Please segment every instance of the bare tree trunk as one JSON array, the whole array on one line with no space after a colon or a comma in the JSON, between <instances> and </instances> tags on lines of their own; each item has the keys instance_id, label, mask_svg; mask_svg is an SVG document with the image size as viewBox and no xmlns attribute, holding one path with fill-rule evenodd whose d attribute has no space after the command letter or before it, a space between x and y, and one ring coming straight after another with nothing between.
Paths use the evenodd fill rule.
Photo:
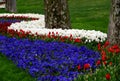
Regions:
<instances>
[{"instance_id":1,"label":"bare tree trunk","mask_svg":"<svg viewBox=\"0 0 120 81\"><path fill-rule=\"evenodd\" d=\"M120 46L120 0L112 0L112 2L110 3L112 3L110 15L110 21L108 31L108 41L112 44L110 45L117 44Z\"/></svg>"},{"instance_id":2,"label":"bare tree trunk","mask_svg":"<svg viewBox=\"0 0 120 81\"><path fill-rule=\"evenodd\" d=\"M69 13L67 0L44 0L45 6L45 23L46 23L45 27L48 28L52 29L53 28L58 28L67 29L71 28L70 21Z\"/></svg>"},{"instance_id":3,"label":"bare tree trunk","mask_svg":"<svg viewBox=\"0 0 120 81\"><path fill-rule=\"evenodd\" d=\"M9 1L10 0L5 0L5 8L8 12L9 9L8 8L9 3L8 5Z\"/></svg>"},{"instance_id":4,"label":"bare tree trunk","mask_svg":"<svg viewBox=\"0 0 120 81\"><path fill-rule=\"evenodd\" d=\"M16 6L16 0L6 0L6 10L10 12L16 12L17 11Z\"/></svg>"}]
</instances>

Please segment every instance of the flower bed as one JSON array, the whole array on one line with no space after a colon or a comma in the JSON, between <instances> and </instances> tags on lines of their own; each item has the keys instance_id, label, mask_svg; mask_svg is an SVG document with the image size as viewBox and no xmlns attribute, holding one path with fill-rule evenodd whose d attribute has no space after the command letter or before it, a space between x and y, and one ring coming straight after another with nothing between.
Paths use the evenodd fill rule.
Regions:
<instances>
[{"instance_id":1,"label":"flower bed","mask_svg":"<svg viewBox=\"0 0 120 81\"><path fill-rule=\"evenodd\" d=\"M90 50L83 46L81 47L74 46L74 45L57 42L48 42L48 43L44 41L39 40L31 41L27 39L21 39L19 40L15 38L9 38L4 36L0 36L0 52L6 55L9 59L13 60L14 63L18 65L16 66L23 68L23 69L27 69L31 75L35 77L39 77L39 79L43 81L48 80L52 81L52 79L55 79L55 81L58 79L59 81L63 81L64 77L67 81L70 81L77 77L78 73L79 74L77 67L79 64L81 67L81 71L80 73L84 73L84 67L82 67L86 64L90 64L90 67L86 68L89 69L91 68L93 71L96 67L96 64L95 66L96 60L98 60L100 58L100 54L97 52L93 52L95 51ZM82 70L83 68L83 72ZM52 77L54 78L51 78ZM63 78L60 78L61 77Z\"/></svg>"},{"instance_id":2,"label":"flower bed","mask_svg":"<svg viewBox=\"0 0 120 81\"><path fill-rule=\"evenodd\" d=\"M95 75L93 73L97 74L95 70L96 70L97 67L102 67L102 69L106 69L108 73L107 72L105 76L107 80L114 80L112 79L111 78L111 74L106 68L113 64L112 63L112 62L116 63L113 65L119 64L119 59L116 60L117 57L120 57L119 52L120 54L120 50L119 46L115 45L111 47L108 47L109 43L108 40L102 47L100 43L98 45L98 51L99 49L100 53L91 50L84 46L78 46L71 44L69 44L63 43L71 41L73 44L74 42L79 44L84 43L82 39L86 38L84 42L89 42L93 41L98 42L103 42L106 38L106 34L103 33L99 31L76 30L72 29L72 30L52 29L47 29L43 27L41 27L44 23L41 26L40 22L43 22L44 18L43 19L44 16L37 15L32 15L30 19L29 15L24 17L24 15L27 15L23 13L21 17L20 14L14 14L14 16L10 14L2 14L0 17L4 19L0 19L0 35L1 33L0 37L0 52L6 56L15 63L18 67L28 71L32 76L37 78L38 80L39 81L71 81L75 80L76 81L87 80L86 75L84 76L84 74L86 74L90 72L90 76L88 75L87 74L87 78ZM45 42L44 39L49 40L53 39L52 42ZM58 40L63 41L62 42L58 42L55 40ZM39 35L42 40L38 39ZM92 77L90 81L93 81L93 77ZM8 35L6 36L2 36L6 34ZM27 21L29 20L33 20L34 21ZM83 78L85 79L81 78L81 77L85 77ZM32 39L27 39L30 38ZM33 39L35 40L30 40ZM96 79L96 74L95 77Z\"/></svg>"},{"instance_id":3,"label":"flower bed","mask_svg":"<svg viewBox=\"0 0 120 81\"><path fill-rule=\"evenodd\" d=\"M26 32L32 31L31 32L31 34L36 34L36 31L38 35L48 35L50 31L51 32L54 32L56 36L56 32L58 32L59 36L67 36L69 37L72 33L73 38L77 38L81 39L85 38L86 39L85 42L90 42L94 41L98 42L102 42L106 40L107 34L103 33L99 31L91 30L85 30L81 29L83 30L73 29L66 30L58 29L47 29L45 28L44 15L34 14L0 14L0 16L7 16L5 17L14 16L12 15L17 16L23 16L30 17L39 18L38 20L30 21L23 21L18 23L14 23L11 25L10 25L9 29L12 29L16 31L16 30L18 31L22 30Z\"/></svg>"},{"instance_id":4,"label":"flower bed","mask_svg":"<svg viewBox=\"0 0 120 81\"><path fill-rule=\"evenodd\" d=\"M32 41L28 39L19 39L19 40L13 36L11 38L4 36L1 35L0 38L0 52L4 54L10 59L19 67L29 71L29 72L33 77L37 77L39 81L40 80L44 81L46 80L50 80L52 81L52 79L56 81L57 80L61 81L65 80L70 81L75 80L73 79L77 77L77 75L86 72L83 70L95 70L96 66L96 61L100 58L100 54L91 50L90 50L83 46L84 47L78 47L74 45L62 43L63 42L47 42L40 40L36 40ZM12 16L5 17L7 16L1 16L2 20L0 20L1 24L1 27L6 28L12 24L10 23L20 22L26 17ZM4 32L4 34L10 31L11 30L6 29L6 32ZM25 31L20 30L23 32ZM52 35L53 37L53 32ZM78 71L81 70L80 72ZM78 41L77 39L76 41ZM3 35L3 32L2 33Z\"/></svg>"},{"instance_id":5,"label":"flower bed","mask_svg":"<svg viewBox=\"0 0 120 81\"><path fill-rule=\"evenodd\" d=\"M24 21L37 20L39 19L37 18L35 18L23 16L16 16L13 15L9 16L0 16L0 23L7 23L8 22L12 24L12 23Z\"/></svg>"},{"instance_id":6,"label":"flower bed","mask_svg":"<svg viewBox=\"0 0 120 81\"><path fill-rule=\"evenodd\" d=\"M8 16L3 14L3 16L0 16L0 33L2 34L6 34L8 30L8 27L13 23L24 21L37 20L39 19L37 18L30 17L22 16L18 16L10 15ZM0 15L1 15L1 14L0 13Z\"/></svg>"}]
</instances>

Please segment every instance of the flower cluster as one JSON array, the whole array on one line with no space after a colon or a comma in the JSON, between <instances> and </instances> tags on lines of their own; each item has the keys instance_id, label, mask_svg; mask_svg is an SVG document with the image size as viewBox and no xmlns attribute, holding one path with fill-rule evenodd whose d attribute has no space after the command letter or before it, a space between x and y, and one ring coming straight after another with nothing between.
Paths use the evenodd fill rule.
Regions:
<instances>
[{"instance_id":1,"label":"flower cluster","mask_svg":"<svg viewBox=\"0 0 120 81\"><path fill-rule=\"evenodd\" d=\"M9 26L12 24L10 22L6 22L2 23L0 21L0 34L4 34L3 35L7 33L8 27Z\"/></svg>"},{"instance_id":2,"label":"flower cluster","mask_svg":"<svg viewBox=\"0 0 120 81\"><path fill-rule=\"evenodd\" d=\"M39 38L43 40L48 38L51 39L52 39L64 42L69 40L70 41L78 43L82 42L81 41L79 38L73 39L73 37L71 34L70 37L64 36L59 36L57 31L55 34L54 32L49 32L49 34L47 35L39 35L36 33L35 35L30 32L32 31L26 32L22 30L18 31L16 29L16 31L12 29L8 29L8 28L11 24L15 22L19 22L23 20L25 21L32 20L36 20L36 18L28 18L21 16L16 16L18 17L14 16L10 16L6 17L7 16L4 16L0 17L1 18L0 21L0 32L2 35L6 35L14 37L24 38L28 37L26 38L30 38L36 36L35 39L37 36L38 40Z\"/></svg>"},{"instance_id":3,"label":"flower cluster","mask_svg":"<svg viewBox=\"0 0 120 81\"><path fill-rule=\"evenodd\" d=\"M89 30L85 30L81 29L83 30L73 29L66 30L65 28L65 30L61 29L46 29L45 26L44 15L34 14L0 14L0 16L14 16L12 15L17 16L21 16L19 15L24 16L38 18L39 18L38 20L30 21L23 21L18 23L14 23L11 25L10 25L9 29L12 29L16 31L16 30L18 31L22 30L26 32L31 31L32 34L35 34L36 32L40 35L45 35L49 33L50 32L58 32L59 36L70 36L71 33L74 39L75 38L79 38L81 39L86 38L85 42L90 42L94 41L98 42L102 42L106 40L107 34L103 33L99 31L91 30L93 31Z\"/></svg>"},{"instance_id":4,"label":"flower cluster","mask_svg":"<svg viewBox=\"0 0 120 81\"><path fill-rule=\"evenodd\" d=\"M72 34L74 38L80 38L81 39L86 38L85 42L90 42L94 41L98 42L102 42L106 40L107 34L103 33L99 31L91 30L93 31L89 30L85 30L81 29L83 30L73 29L66 29L68 30L64 29L65 30L61 29L46 29L43 25L45 24L40 22L42 21L40 20L35 20L37 21L24 22L12 24L9 28L10 29L16 30L19 31L22 29L23 30L26 32L31 31L32 34L35 34L36 32L40 35L45 35L49 33L50 32L59 32L57 33L61 36L70 36L70 34ZM36 24L37 23L39 24Z\"/></svg>"},{"instance_id":5,"label":"flower cluster","mask_svg":"<svg viewBox=\"0 0 120 81\"><path fill-rule=\"evenodd\" d=\"M0 16L0 33L2 34L6 34L8 30L8 27L13 23L24 21L37 20L39 19L37 18L28 17L22 16L16 16L12 15L10 16L4 15L6 16Z\"/></svg>"},{"instance_id":6,"label":"flower cluster","mask_svg":"<svg viewBox=\"0 0 120 81\"><path fill-rule=\"evenodd\" d=\"M13 37L14 38L9 38L5 36L0 35L0 52L5 55L15 63L18 67L28 70L29 73L34 77L38 78L39 81L71 81L78 77L77 76L77 75L82 73L83 74L85 70L90 70L90 69L94 70L96 67L96 59L97 61L100 57L100 54L97 52L88 49L84 46L79 47L71 44L67 44L60 42L54 42L56 41L51 42L47 42L40 40L36 40L32 41L28 39L19 39L19 40Z\"/></svg>"},{"instance_id":7,"label":"flower cluster","mask_svg":"<svg viewBox=\"0 0 120 81\"><path fill-rule=\"evenodd\" d=\"M110 62L114 60L113 58L118 55L119 55L120 51L120 49L118 45L115 45L108 47L110 45L109 41L106 41L104 45L101 45L99 42L98 47L98 49L101 53L101 60L104 65L108 65L106 64L112 65L112 62ZM98 61L97 64L98 65L101 63ZM113 60L111 60L111 59L112 59ZM117 62L116 61L116 63L117 63Z\"/></svg>"},{"instance_id":8,"label":"flower cluster","mask_svg":"<svg viewBox=\"0 0 120 81\"><path fill-rule=\"evenodd\" d=\"M119 60L120 52L120 47L117 45L113 45L111 46L109 41L106 41L105 44L101 45L99 42L98 47L98 49L101 53L101 60L98 60L96 63L96 65L103 65L105 68L105 70L107 66L110 67L108 66L112 66L116 67L116 65L119 65L120 59ZM106 75L105 76L107 80L110 80L111 79L111 75L109 71L108 71Z\"/></svg>"}]
</instances>

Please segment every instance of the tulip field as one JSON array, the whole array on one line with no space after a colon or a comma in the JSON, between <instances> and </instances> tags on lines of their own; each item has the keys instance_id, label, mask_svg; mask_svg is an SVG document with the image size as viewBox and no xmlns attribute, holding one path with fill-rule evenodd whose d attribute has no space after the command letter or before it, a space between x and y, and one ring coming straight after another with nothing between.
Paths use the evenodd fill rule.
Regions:
<instances>
[{"instance_id":1,"label":"tulip field","mask_svg":"<svg viewBox=\"0 0 120 81\"><path fill-rule=\"evenodd\" d=\"M19 13L8 13L1 9L2 11L0 14L0 81L120 81L120 46L116 45L108 46L111 44L110 43L107 39L107 30L106 33L104 27L108 23L100 26L104 28L96 28L97 29L92 28L94 23L96 27L98 27L98 21L89 21L87 27L81 29L80 24L79 26L78 22L76 18L76 22L74 22L73 17L77 18L77 16L78 15L71 17L71 19L73 28L71 29L49 29L45 28L45 21L43 12L33 13L37 11L31 12L33 11L29 12L30 11L25 12L25 8L18 5L18 11L20 8L24 10L22 11L21 9ZM74 5L71 0L69 2L71 11L75 7L71 7ZM83 24L89 20L79 19L78 20L83 20ZM75 13L71 12L71 16L72 15L76 13L78 12L76 9ZM99 23L103 23L103 21L99 21ZM101 0L105 2L108 0ZM24 4L22 2L22 0L20 4ZM78 13L80 14L82 19L82 14ZM88 26L92 26L90 29ZM84 3L84 0L80 0L83 1ZM20 2L20 0L17 1Z\"/></svg>"}]
</instances>

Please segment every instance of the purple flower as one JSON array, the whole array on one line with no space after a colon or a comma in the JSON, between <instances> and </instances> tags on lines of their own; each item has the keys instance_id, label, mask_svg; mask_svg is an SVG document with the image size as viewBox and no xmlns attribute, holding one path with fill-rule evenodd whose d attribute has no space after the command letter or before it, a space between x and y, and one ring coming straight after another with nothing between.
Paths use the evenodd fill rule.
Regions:
<instances>
[{"instance_id":1,"label":"purple flower","mask_svg":"<svg viewBox=\"0 0 120 81\"><path fill-rule=\"evenodd\" d=\"M84 46L79 47L71 44L68 44L60 42L54 42L56 41L50 42L46 42L42 40L36 40L32 41L27 39L19 39L19 40L15 38L10 38L0 35L0 52L5 55L15 63L18 67L28 70L30 74L34 77L38 78L38 81L71 81L77 78L78 74L82 74L82 70L81 72L78 72L77 67L78 63L81 67L81 69L83 68L84 64L89 63L91 68L95 69L96 67L96 61L100 58L100 54L99 53L89 49Z\"/></svg>"}]
</instances>

